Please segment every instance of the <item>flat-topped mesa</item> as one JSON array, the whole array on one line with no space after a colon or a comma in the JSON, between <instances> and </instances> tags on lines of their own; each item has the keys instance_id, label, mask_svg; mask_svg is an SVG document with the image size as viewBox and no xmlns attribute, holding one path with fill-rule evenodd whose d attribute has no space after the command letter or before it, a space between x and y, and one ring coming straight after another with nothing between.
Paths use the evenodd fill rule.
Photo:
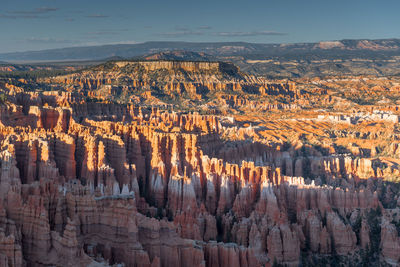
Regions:
<instances>
[{"instance_id":1,"label":"flat-topped mesa","mask_svg":"<svg viewBox=\"0 0 400 267\"><path fill-rule=\"evenodd\" d=\"M105 101L118 98L126 100L133 100L138 97L153 101L162 94L174 99L179 98L186 98L198 100L214 97L213 93L230 94L244 93L244 95L279 96L292 99L298 99L302 97L303 91L297 88L295 83L284 80L270 80L241 72L237 66L231 63L211 61L179 61L155 60L153 61L110 61L94 67L71 74L38 79L39 83L50 85L56 84L68 91L74 91L85 97L100 99ZM67 97L57 96L59 102ZM265 102L253 103L258 106ZM264 110L274 109L267 106Z\"/></svg>"},{"instance_id":2,"label":"flat-topped mesa","mask_svg":"<svg viewBox=\"0 0 400 267\"><path fill-rule=\"evenodd\" d=\"M238 68L231 63L219 62L194 61L177 61L159 60L156 61L125 61L115 62L114 64L121 68L125 67L129 65L139 65L143 67L147 71L153 71L162 69L171 70L182 70L190 72L204 71L217 72L229 72L232 74L238 73Z\"/></svg>"}]
</instances>

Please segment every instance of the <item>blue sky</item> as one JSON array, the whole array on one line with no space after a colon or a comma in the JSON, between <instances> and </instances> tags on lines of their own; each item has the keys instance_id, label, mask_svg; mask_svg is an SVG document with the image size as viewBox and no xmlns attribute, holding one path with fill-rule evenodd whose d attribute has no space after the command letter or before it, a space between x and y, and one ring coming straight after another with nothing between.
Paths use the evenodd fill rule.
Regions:
<instances>
[{"instance_id":1,"label":"blue sky","mask_svg":"<svg viewBox=\"0 0 400 267\"><path fill-rule=\"evenodd\" d=\"M200 0L196 1L170 0L125 1L115 0L1 0L0 11L0 52L7 52L78 46L124 43L138 43L148 41L192 41L196 42L221 41L242 41L264 43L278 43L309 42L344 39L357 39L400 38L400 0L337 0L333 1L321 0L250 0L246 1L230 0Z\"/></svg>"}]
</instances>

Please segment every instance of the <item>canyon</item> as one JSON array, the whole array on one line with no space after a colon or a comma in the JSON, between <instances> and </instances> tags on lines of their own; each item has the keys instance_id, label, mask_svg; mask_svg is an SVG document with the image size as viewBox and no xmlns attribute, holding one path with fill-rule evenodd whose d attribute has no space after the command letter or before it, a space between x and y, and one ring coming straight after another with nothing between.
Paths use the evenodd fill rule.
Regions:
<instances>
[{"instance_id":1,"label":"canyon","mask_svg":"<svg viewBox=\"0 0 400 267\"><path fill-rule=\"evenodd\" d=\"M156 60L112 61L66 74L32 78L4 78L0 80L0 242L0 266L235 266L357 266L378 265L398 266L400 262L400 132L398 124L400 113L400 78L366 76L283 79L269 79L245 73L232 63L193 61Z\"/></svg>"}]
</instances>

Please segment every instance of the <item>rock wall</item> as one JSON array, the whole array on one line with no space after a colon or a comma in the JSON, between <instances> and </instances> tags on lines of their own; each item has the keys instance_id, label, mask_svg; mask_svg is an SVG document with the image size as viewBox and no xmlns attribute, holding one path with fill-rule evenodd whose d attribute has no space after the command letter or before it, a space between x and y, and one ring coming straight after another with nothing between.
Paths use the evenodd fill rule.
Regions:
<instances>
[{"instance_id":1,"label":"rock wall","mask_svg":"<svg viewBox=\"0 0 400 267\"><path fill-rule=\"evenodd\" d=\"M123 107L92 103L67 109L30 106L28 114L23 114L21 106L3 107L1 113L0 139L1 143L0 210L0 262L6 266L85 266L99 262L112 265L122 262L126 266L270 266L275 262L290 266L300 266L303 254L350 256L376 244L376 233L381 236L379 245L382 260L395 265L399 263L398 252L399 242L395 222L389 221L389 213L381 204L383 171L369 159L361 158L322 156L296 157L289 151L281 151L277 146L250 142L228 143L220 138L225 130L218 117L168 112L155 109L145 111L137 107ZM129 117L129 122L117 122L95 119L99 116L108 117L117 114ZM369 214L382 209L379 233L371 222ZM307 172L326 178L326 183L319 178L311 180ZM88 116L80 122L75 119ZM340 186L333 185L340 179ZM20 119L10 121L13 116Z\"/></svg>"}]
</instances>

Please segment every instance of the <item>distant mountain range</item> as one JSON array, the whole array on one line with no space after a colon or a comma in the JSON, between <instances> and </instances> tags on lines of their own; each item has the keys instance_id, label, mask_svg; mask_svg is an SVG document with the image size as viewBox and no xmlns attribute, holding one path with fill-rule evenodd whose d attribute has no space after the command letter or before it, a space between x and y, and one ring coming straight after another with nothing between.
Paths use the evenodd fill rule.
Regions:
<instances>
[{"instance_id":1,"label":"distant mountain range","mask_svg":"<svg viewBox=\"0 0 400 267\"><path fill-rule=\"evenodd\" d=\"M37 51L33 51L9 53L0 54L0 61L52 61L75 60L98 60L113 57L132 58L161 52L177 50L204 53L213 56L242 56L252 59L267 59L280 57L286 59L309 59L328 58L330 59L338 57L343 58L353 57L370 58L378 58L396 55L400 54L400 39L383 39L379 40L347 40L312 43L276 44L262 44L256 43L234 42L201 43L185 42L149 42L137 44L106 45L100 46L75 47Z\"/></svg>"},{"instance_id":2,"label":"distant mountain range","mask_svg":"<svg viewBox=\"0 0 400 267\"><path fill-rule=\"evenodd\" d=\"M144 56L139 58L139 59L146 60L170 60L177 61L181 60L190 61L215 61L217 58L214 56L212 56L202 52L198 53L197 52L178 50L174 50L176 51L170 51L160 52Z\"/></svg>"},{"instance_id":3,"label":"distant mountain range","mask_svg":"<svg viewBox=\"0 0 400 267\"><path fill-rule=\"evenodd\" d=\"M101 46L79 47L0 54L0 61L5 61L17 63L28 62L38 62L87 61L79 64L95 64L109 60L137 59L144 60L161 60L230 61L237 65L244 71L253 74L276 78L308 77L338 75L400 75L400 39L387 39L371 40L364 39L360 40L351 40L329 41L314 43L275 44L266 44L238 42L197 43L189 42L149 42L137 44L105 45Z\"/></svg>"}]
</instances>

